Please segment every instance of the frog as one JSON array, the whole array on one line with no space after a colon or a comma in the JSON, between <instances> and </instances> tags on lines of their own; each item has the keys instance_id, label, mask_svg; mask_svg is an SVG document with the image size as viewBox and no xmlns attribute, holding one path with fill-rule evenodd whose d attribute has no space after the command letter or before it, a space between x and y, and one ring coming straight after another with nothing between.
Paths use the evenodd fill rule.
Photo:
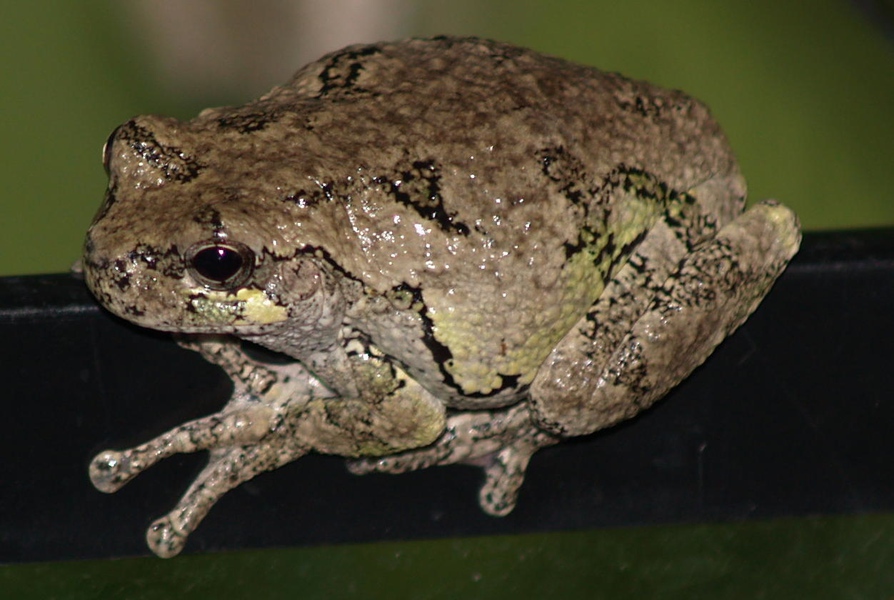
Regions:
<instances>
[{"instance_id":1,"label":"frog","mask_svg":"<svg viewBox=\"0 0 894 600\"><path fill-rule=\"evenodd\" d=\"M690 374L754 311L799 248L801 227L793 211L773 199L746 206L747 187L729 143L705 104L685 94L506 43L471 37L440 37L348 46L300 69L287 83L242 106L206 109L189 121L150 115L132 118L111 133L102 155L109 182L104 200L87 233L81 267L89 290L109 313L139 326L172 334L178 342L224 370L234 384L231 397L219 412L188 422L133 448L101 451L90 463L89 476L96 489L110 494L156 463L177 453L208 451L209 461L173 510L151 524L145 539L157 556L175 557L218 499L243 482L312 453L342 456L352 473L400 473L438 465L471 464L483 470L478 502L487 514L505 516L516 506L529 461L538 450L621 423L653 405ZM280 356L268 361L251 349L259 346Z\"/></svg>"}]
</instances>

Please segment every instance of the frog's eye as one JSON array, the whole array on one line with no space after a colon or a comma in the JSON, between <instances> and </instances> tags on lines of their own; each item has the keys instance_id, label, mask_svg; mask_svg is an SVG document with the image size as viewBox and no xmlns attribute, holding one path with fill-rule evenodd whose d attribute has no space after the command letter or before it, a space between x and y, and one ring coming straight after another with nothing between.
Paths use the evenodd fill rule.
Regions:
<instances>
[{"instance_id":1,"label":"frog's eye","mask_svg":"<svg viewBox=\"0 0 894 600\"><path fill-rule=\"evenodd\" d=\"M212 289L219 290L231 290L244 284L252 274L254 263L254 253L246 245L236 242L221 242L208 241L195 244L186 252L187 268L194 279Z\"/></svg>"}]
</instances>

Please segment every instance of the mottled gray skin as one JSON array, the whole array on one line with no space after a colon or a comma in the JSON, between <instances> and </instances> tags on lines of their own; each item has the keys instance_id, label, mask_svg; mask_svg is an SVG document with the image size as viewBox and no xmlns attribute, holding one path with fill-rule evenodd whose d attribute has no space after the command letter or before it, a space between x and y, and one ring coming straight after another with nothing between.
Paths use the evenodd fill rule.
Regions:
<instances>
[{"instance_id":1,"label":"mottled gray skin","mask_svg":"<svg viewBox=\"0 0 894 600\"><path fill-rule=\"evenodd\" d=\"M111 493L149 466L174 453L210 449L210 463L173 511L152 525L148 544L159 556L174 556L216 500L239 483L313 451L350 456L353 472L402 471L458 461L482 465L487 476L479 498L485 511L499 516L513 509L528 461L539 448L612 425L651 405L693 370L751 313L797 249L800 237L796 217L782 205L767 201L743 213L746 186L724 137L705 106L685 95L500 43L473 39L439 38L346 48L300 70L289 83L242 107L209 109L187 123L156 116L137 117L115 130L104 151L110 182L106 200L88 233L83 264L88 286L108 310L139 325L180 334L183 342L226 370L236 384L233 398L220 413L183 425L141 446L97 455L89 471L96 487ZM286 354L295 362L268 366L242 352L240 338Z\"/></svg>"}]
</instances>

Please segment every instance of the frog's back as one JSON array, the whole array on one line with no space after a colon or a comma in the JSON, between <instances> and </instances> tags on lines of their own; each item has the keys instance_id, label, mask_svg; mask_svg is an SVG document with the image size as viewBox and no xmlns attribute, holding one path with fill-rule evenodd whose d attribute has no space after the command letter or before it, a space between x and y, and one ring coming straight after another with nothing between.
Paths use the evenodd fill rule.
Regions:
<instances>
[{"instance_id":1,"label":"frog's back","mask_svg":"<svg viewBox=\"0 0 894 600\"><path fill-rule=\"evenodd\" d=\"M577 243L582 228L610 216L612 187L623 186L625 177L644 173L669 190L686 191L711 178L724 178L740 197L745 191L725 139L704 105L684 94L506 44L472 38L441 38L349 47L302 68L291 81L256 102L227 112L224 120L234 127L263 128L254 117L260 113L288 126L272 128L262 146L252 139L251 156L268 151L270 161L289 173L270 180L302 209L327 211L321 206L336 200L320 223L325 228L345 210L363 252L346 247L345 266L356 261L355 270L375 286L416 282L406 270L414 261L393 261L394 252L431 250L436 243L444 252L430 252L428 270L437 272L441 261L463 253L473 262L484 257L481 245L526 255L560 252ZM296 236L327 237L306 221ZM425 239L422 247L385 232Z\"/></svg>"},{"instance_id":2,"label":"frog's back","mask_svg":"<svg viewBox=\"0 0 894 600\"><path fill-rule=\"evenodd\" d=\"M254 103L223 115L237 129L260 111L292 125L275 129L291 138L268 144L271 163L287 165L288 172L272 179L294 204L296 227L284 244L326 248L332 262L379 294L410 289L419 296L437 342L449 351L454 377L465 392L486 394L513 378L522 384L530 382L543 359L601 292L610 271L658 217L663 207L654 199L673 190L683 192L719 174L731 181L731 214L744 192L726 141L703 105L687 96L505 44L474 39L440 38L346 48L302 69L291 82ZM624 195L618 190L635 185L642 193Z\"/></svg>"}]
</instances>

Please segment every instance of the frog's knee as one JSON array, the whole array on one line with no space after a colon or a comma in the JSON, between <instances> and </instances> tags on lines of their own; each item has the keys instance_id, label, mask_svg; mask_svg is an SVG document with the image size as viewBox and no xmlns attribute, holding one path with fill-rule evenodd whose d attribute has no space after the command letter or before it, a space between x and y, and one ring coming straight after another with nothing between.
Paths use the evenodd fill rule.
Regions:
<instances>
[{"instance_id":1,"label":"frog's knee","mask_svg":"<svg viewBox=\"0 0 894 600\"><path fill-rule=\"evenodd\" d=\"M801 232L798 217L792 210L775 200L764 200L749 209L730 225L733 229L746 233L751 239L757 240L757 250L768 259L777 256L788 260L797 252L801 239Z\"/></svg>"},{"instance_id":2,"label":"frog's knee","mask_svg":"<svg viewBox=\"0 0 894 600\"><path fill-rule=\"evenodd\" d=\"M571 437L585 435L611 426L629 418L643 408L634 400L629 397L601 393L584 378L580 381L561 381L555 377L545 377L532 383L530 403L534 422L541 429L549 433L563 437ZM573 373L581 373L576 368L564 372Z\"/></svg>"},{"instance_id":3,"label":"frog's knee","mask_svg":"<svg viewBox=\"0 0 894 600\"><path fill-rule=\"evenodd\" d=\"M373 441L363 448L361 454L367 456L378 456L428 446L437 440L446 428L446 408L440 401L419 386L408 386L415 389L402 388L403 393L394 394L383 401L373 416L372 423Z\"/></svg>"},{"instance_id":4,"label":"frog's knee","mask_svg":"<svg viewBox=\"0 0 894 600\"><path fill-rule=\"evenodd\" d=\"M394 435L398 439L403 438L407 439L407 448L420 448L434 443L442 434L446 427L446 409L443 403L434 397L426 393L424 398L413 402L407 411L403 415L403 422L411 423L406 436ZM399 428L405 426L399 419L395 425Z\"/></svg>"}]
</instances>

